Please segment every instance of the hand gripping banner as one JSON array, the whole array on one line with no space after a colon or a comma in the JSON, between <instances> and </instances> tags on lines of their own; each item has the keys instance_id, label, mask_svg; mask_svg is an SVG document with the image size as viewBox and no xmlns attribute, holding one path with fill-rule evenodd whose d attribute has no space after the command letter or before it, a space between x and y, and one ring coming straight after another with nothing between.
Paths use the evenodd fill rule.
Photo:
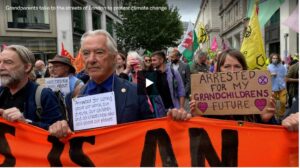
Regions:
<instances>
[{"instance_id":1,"label":"hand gripping banner","mask_svg":"<svg viewBox=\"0 0 300 168\"><path fill-rule=\"evenodd\" d=\"M253 166L267 167L280 166L298 166L298 132L288 132L284 127L261 124L247 123L242 123L235 121L228 121L196 117L188 121L179 122L166 118L157 119L113 126L78 132L64 139L58 139L49 135L47 131L41 129L33 126L17 122L13 123L0 119L0 165L5 167L12 166L127 166L214 166L229 166L233 167L242 166L252 167Z\"/></svg>"}]
</instances>

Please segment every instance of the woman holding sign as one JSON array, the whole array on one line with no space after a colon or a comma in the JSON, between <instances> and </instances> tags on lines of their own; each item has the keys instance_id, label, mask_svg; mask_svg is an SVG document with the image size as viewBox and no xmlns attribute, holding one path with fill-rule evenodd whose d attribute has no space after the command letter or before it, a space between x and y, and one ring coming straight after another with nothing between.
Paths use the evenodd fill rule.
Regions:
<instances>
[{"instance_id":1,"label":"woman holding sign","mask_svg":"<svg viewBox=\"0 0 300 168\"><path fill-rule=\"evenodd\" d=\"M237 72L245 70L247 70L247 64L244 56L240 51L233 49L230 49L223 51L217 61L216 66L216 72ZM275 102L273 98L271 96L270 101L270 107L268 107L266 112L262 112L261 114L241 115L225 115L227 116L221 115L217 116L215 115L211 115L212 118L224 119L233 120L239 120L253 122L266 122L275 123L275 121L273 117L275 112ZM196 102L195 100L191 100L190 105L191 112L195 114L196 116L195 111L196 106Z\"/></svg>"}]
</instances>

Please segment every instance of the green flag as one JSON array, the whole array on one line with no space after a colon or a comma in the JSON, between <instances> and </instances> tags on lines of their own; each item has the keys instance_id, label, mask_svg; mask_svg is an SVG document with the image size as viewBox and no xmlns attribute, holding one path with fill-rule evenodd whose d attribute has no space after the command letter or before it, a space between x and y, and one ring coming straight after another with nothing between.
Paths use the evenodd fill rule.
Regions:
<instances>
[{"instance_id":1,"label":"green flag","mask_svg":"<svg viewBox=\"0 0 300 168\"><path fill-rule=\"evenodd\" d=\"M261 30L264 26L269 20L275 12L279 9L281 5L284 1L285 0L248 0L247 14L247 18L248 16L250 18L252 13L255 2L258 1L258 7L259 5L258 12L258 18L260 26L260 28Z\"/></svg>"},{"instance_id":2,"label":"green flag","mask_svg":"<svg viewBox=\"0 0 300 168\"><path fill-rule=\"evenodd\" d=\"M188 26L188 28L182 42L181 43L178 47L179 52L183 54L183 55L188 61L190 63L192 62L194 53L199 46L196 33L193 26L191 22L190 22Z\"/></svg>"}]
</instances>

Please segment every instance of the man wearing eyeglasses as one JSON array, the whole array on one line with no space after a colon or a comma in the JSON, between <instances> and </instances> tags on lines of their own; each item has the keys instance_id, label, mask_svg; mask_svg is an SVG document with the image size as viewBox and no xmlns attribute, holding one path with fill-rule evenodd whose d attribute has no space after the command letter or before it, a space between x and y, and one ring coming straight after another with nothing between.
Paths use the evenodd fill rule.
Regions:
<instances>
[{"instance_id":1,"label":"man wearing eyeglasses","mask_svg":"<svg viewBox=\"0 0 300 168\"><path fill-rule=\"evenodd\" d=\"M48 61L51 65L52 66L48 67L51 72L51 77L56 78L60 78L67 77L69 78L69 82L70 92L74 91L75 90L79 90L84 84L81 80L76 77L75 76L75 68L72 64L69 58L58 55L53 58L53 59Z\"/></svg>"}]
</instances>

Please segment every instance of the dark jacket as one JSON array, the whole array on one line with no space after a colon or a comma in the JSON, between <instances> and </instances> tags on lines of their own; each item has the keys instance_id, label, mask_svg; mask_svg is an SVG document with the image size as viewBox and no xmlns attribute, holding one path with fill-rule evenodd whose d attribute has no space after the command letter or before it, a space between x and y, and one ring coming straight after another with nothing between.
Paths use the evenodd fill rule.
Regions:
<instances>
[{"instance_id":1,"label":"dark jacket","mask_svg":"<svg viewBox=\"0 0 300 168\"><path fill-rule=\"evenodd\" d=\"M190 88L190 77L191 73L190 72L190 68L188 64L184 63L181 61L179 61L179 63L178 72L179 72L184 85L185 91L185 97L188 98L189 98L190 92L191 91Z\"/></svg>"},{"instance_id":2,"label":"dark jacket","mask_svg":"<svg viewBox=\"0 0 300 168\"><path fill-rule=\"evenodd\" d=\"M61 115L57 97L55 95L52 91L52 90L48 88L44 88L42 91L41 96L41 105L42 107L41 118L38 117L36 110L35 96L35 92L38 86L37 84L31 81L29 81L25 86L27 91L25 97L27 97L27 101L23 103L25 104L25 105L24 109L25 109L23 113L25 118L31 120L32 122L31 124L42 128L48 130L48 127L55 122L62 119L62 115ZM5 89L4 87L0 87L0 94Z\"/></svg>"},{"instance_id":3,"label":"dark jacket","mask_svg":"<svg viewBox=\"0 0 300 168\"><path fill-rule=\"evenodd\" d=\"M75 76L82 81L84 82L82 83L87 83L87 81L88 81L90 77L89 76L85 71L86 70L83 70L81 71L77 74Z\"/></svg>"},{"instance_id":4,"label":"dark jacket","mask_svg":"<svg viewBox=\"0 0 300 168\"><path fill-rule=\"evenodd\" d=\"M153 118L154 116L149 107L146 96L144 95L138 95L137 92L137 87L135 84L131 83L128 81L120 78L115 75L114 80L114 84L113 88L115 97L116 110L117 114L117 122L118 124L131 122L136 121ZM72 94L68 94L66 98L66 103L69 116L70 119L69 124L70 128L73 128L72 115ZM78 96L82 96L86 89L87 89L87 85L85 85L83 89L80 92Z\"/></svg>"}]
</instances>

